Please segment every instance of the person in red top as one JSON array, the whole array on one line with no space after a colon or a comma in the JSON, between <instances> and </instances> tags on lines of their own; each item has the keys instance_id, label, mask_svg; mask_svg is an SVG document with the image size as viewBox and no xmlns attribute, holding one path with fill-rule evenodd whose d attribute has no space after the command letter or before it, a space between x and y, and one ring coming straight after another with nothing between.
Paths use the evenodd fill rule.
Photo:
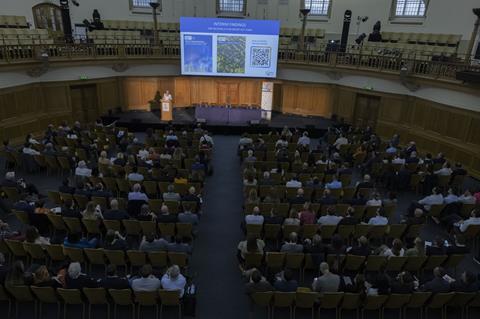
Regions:
<instances>
[{"instance_id":1,"label":"person in red top","mask_svg":"<svg viewBox=\"0 0 480 319\"><path fill-rule=\"evenodd\" d=\"M306 202L303 207L303 209L300 213L300 221L302 225L307 224L315 224L316 222L316 214L311 210L310 206L310 202Z\"/></svg>"}]
</instances>

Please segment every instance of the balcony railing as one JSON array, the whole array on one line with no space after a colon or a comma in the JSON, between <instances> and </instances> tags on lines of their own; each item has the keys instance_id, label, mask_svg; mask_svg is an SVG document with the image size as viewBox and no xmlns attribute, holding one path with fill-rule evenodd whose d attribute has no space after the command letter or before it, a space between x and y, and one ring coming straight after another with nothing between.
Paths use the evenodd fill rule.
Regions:
<instances>
[{"instance_id":1,"label":"balcony railing","mask_svg":"<svg viewBox=\"0 0 480 319\"><path fill-rule=\"evenodd\" d=\"M399 74L403 73L408 75L448 81L455 81L457 71L467 71L480 72L480 66L476 66L458 59L451 61L446 61L421 58L417 58L411 54L405 57L400 54L391 55L373 54L365 54L360 51L350 52L329 52L325 50L310 50L280 49L278 59L280 63L296 65L319 66L341 70L343 69L379 72L391 74ZM153 46L145 43L134 44L95 44L84 43L80 44L53 44L19 45L0 45L0 65L11 65L28 63L77 61L92 60L133 60L138 59L175 60L180 58L180 49L178 45Z\"/></svg>"}]
</instances>

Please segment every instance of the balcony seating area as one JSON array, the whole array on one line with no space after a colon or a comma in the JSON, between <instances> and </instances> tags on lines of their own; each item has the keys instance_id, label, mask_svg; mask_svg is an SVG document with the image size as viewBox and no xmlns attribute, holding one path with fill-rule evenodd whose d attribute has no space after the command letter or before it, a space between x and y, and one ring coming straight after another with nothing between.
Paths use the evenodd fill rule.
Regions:
<instances>
[{"instance_id":1,"label":"balcony seating area","mask_svg":"<svg viewBox=\"0 0 480 319\"><path fill-rule=\"evenodd\" d=\"M27 17L21 16L0 15L0 28L28 28L28 24L26 18Z\"/></svg>"}]
</instances>

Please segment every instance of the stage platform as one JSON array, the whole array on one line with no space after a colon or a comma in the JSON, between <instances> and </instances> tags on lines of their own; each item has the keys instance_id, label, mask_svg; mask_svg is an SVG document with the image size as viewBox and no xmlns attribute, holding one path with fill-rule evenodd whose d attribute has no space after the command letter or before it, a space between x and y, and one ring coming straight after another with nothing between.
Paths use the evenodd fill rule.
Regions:
<instances>
[{"instance_id":1,"label":"stage platform","mask_svg":"<svg viewBox=\"0 0 480 319\"><path fill-rule=\"evenodd\" d=\"M310 133L316 136L321 136L331 124L331 120L321 117L292 115L273 112L271 121L262 120L259 124L218 122L214 122L208 121L203 124L208 130L215 134L240 134L243 132L266 132L272 128L280 130L285 126L292 128L307 129ZM172 123L161 121L159 112L155 111L151 112L147 111L129 111L102 117L105 125L115 121L117 126L127 127L131 132L144 132L147 128L160 129L164 129L167 125L172 124L178 127L191 127L196 124L195 113L195 107L190 107L186 108L174 108Z\"/></svg>"}]
</instances>

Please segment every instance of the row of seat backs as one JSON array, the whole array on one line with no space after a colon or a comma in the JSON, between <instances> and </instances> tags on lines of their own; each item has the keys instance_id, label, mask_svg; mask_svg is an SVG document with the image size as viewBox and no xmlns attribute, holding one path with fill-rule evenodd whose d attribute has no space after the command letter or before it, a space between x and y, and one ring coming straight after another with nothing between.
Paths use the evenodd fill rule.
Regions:
<instances>
[{"instance_id":1,"label":"row of seat backs","mask_svg":"<svg viewBox=\"0 0 480 319\"><path fill-rule=\"evenodd\" d=\"M423 33L392 32L382 32L382 41L387 42L412 43L417 43L433 45L441 45L458 46L458 45L462 38L462 35L452 34Z\"/></svg>"},{"instance_id":2,"label":"row of seat backs","mask_svg":"<svg viewBox=\"0 0 480 319\"><path fill-rule=\"evenodd\" d=\"M104 28L108 30L154 30L154 23L150 21L142 21L120 20L103 20ZM179 32L180 28L180 23L158 23L157 27L159 31Z\"/></svg>"},{"instance_id":3,"label":"row of seat backs","mask_svg":"<svg viewBox=\"0 0 480 319\"><path fill-rule=\"evenodd\" d=\"M280 37L289 37L300 36L301 32L301 28L283 28L283 26L280 30ZM306 29L305 32L305 36L309 37L321 38L322 40L325 36L325 30L323 29Z\"/></svg>"},{"instance_id":4,"label":"row of seat backs","mask_svg":"<svg viewBox=\"0 0 480 319\"><path fill-rule=\"evenodd\" d=\"M4 15L0 15L0 27L4 27L15 28L24 27L24 28L28 27L28 24L25 16L20 16Z\"/></svg>"}]
</instances>

